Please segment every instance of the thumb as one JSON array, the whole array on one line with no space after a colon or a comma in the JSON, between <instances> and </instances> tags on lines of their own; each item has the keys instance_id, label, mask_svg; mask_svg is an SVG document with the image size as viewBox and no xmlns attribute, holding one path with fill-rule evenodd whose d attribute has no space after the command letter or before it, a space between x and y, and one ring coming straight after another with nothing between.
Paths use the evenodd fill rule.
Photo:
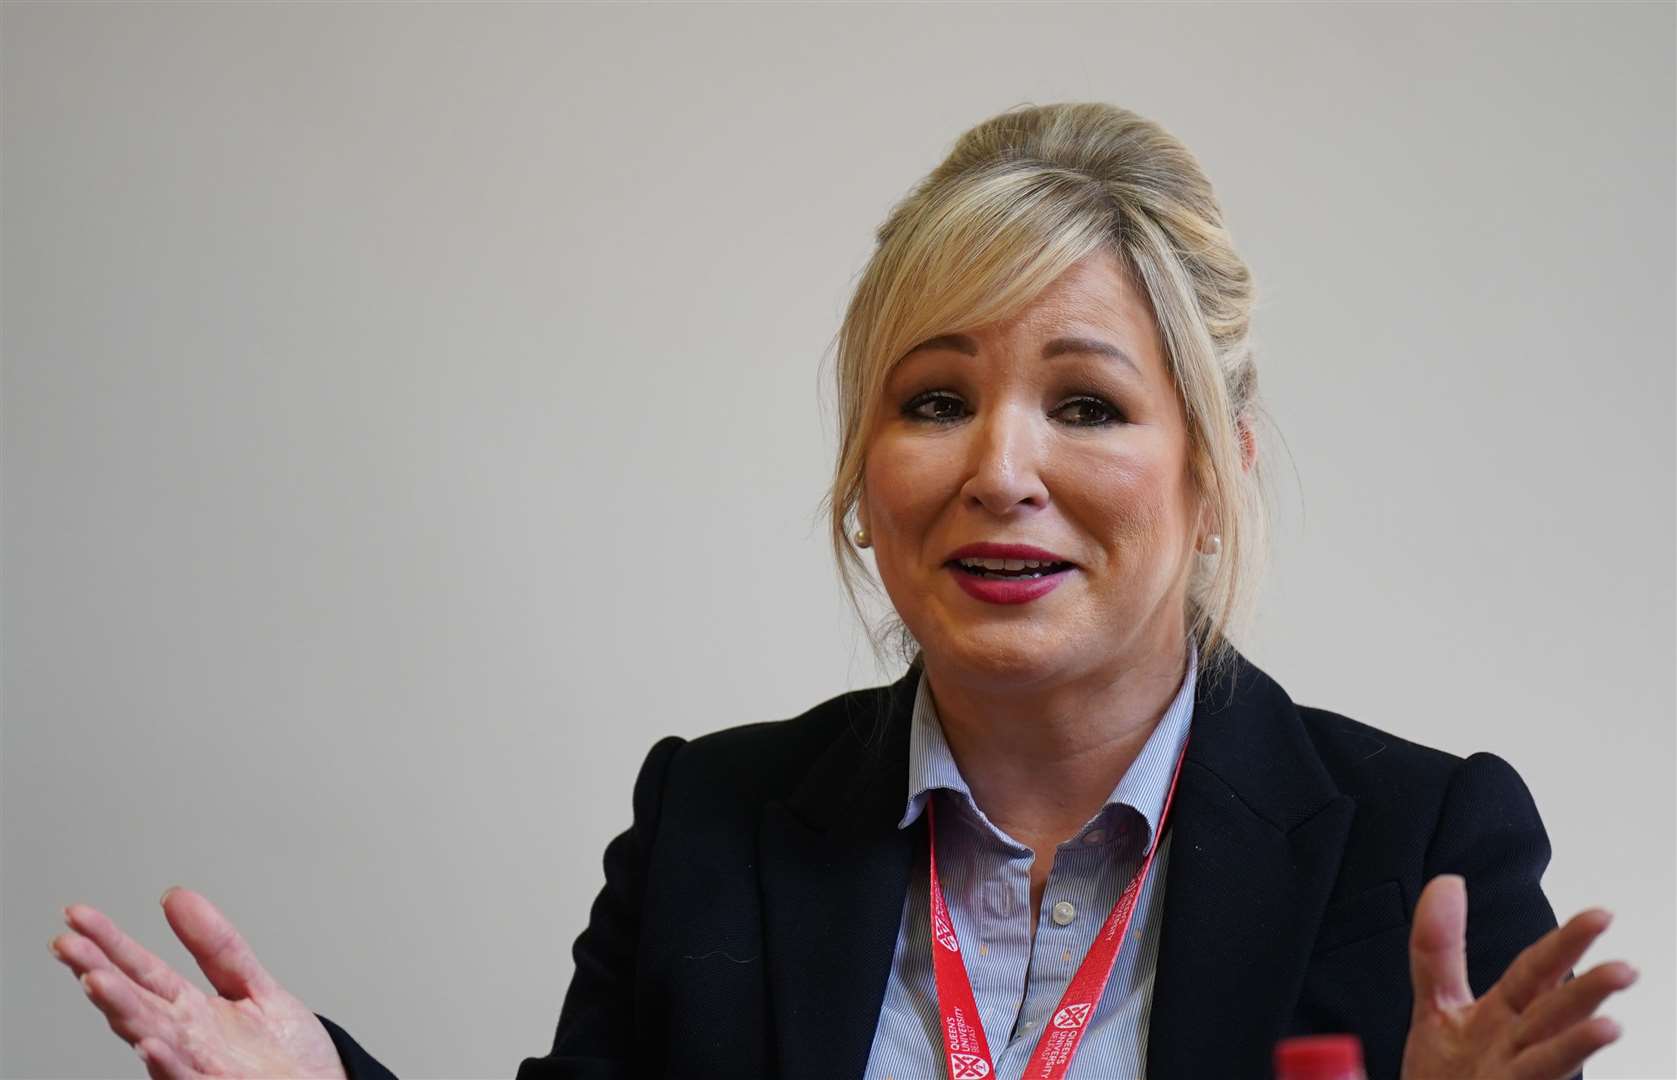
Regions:
<instances>
[{"instance_id":1,"label":"thumb","mask_svg":"<svg viewBox=\"0 0 1677 1080\"><path fill-rule=\"evenodd\" d=\"M1465 940L1467 905L1465 880L1459 875L1441 875L1432 879L1423 890L1416 906L1410 939L1410 968L1416 1015L1434 1010L1469 1005L1474 1001L1468 980Z\"/></svg>"},{"instance_id":2,"label":"thumb","mask_svg":"<svg viewBox=\"0 0 1677 1080\"><path fill-rule=\"evenodd\" d=\"M164 893L161 901L167 921L217 992L227 998L237 1000L270 992L278 988L233 924L205 897L177 885Z\"/></svg>"}]
</instances>

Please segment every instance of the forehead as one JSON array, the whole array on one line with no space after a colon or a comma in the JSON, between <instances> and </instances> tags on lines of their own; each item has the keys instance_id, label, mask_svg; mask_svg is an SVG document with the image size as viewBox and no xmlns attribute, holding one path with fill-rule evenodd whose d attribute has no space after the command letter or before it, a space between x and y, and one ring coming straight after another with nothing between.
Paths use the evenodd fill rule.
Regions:
<instances>
[{"instance_id":1,"label":"forehead","mask_svg":"<svg viewBox=\"0 0 1677 1080\"><path fill-rule=\"evenodd\" d=\"M1151 307L1143 290L1138 287L1116 255L1102 248L1072 265L1038 294L1023 310L1011 318L978 330L994 334L1055 332L1074 328L1099 329L1124 338L1126 346L1157 345L1157 331Z\"/></svg>"},{"instance_id":2,"label":"forehead","mask_svg":"<svg viewBox=\"0 0 1677 1080\"><path fill-rule=\"evenodd\" d=\"M1116 358L1150 382L1169 381L1161 341L1150 302L1117 256L1104 248L1071 265L1018 312L1008 318L929 339L916 345L903 359L945 350L974 355L989 352L1017 356L1041 354L1043 360L1063 352L1102 353Z\"/></svg>"}]
</instances>

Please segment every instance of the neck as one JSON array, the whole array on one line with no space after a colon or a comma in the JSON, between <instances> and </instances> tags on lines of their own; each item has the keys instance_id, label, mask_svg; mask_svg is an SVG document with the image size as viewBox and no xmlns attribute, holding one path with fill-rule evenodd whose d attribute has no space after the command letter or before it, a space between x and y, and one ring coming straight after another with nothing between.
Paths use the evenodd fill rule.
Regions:
<instances>
[{"instance_id":1,"label":"neck","mask_svg":"<svg viewBox=\"0 0 1677 1080\"><path fill-rule=\"evenodd\" d=\"M1181 643L1173 652L1163 652L1125 667L1051 685L1019 687L969 683L927 659L926 674L946 740L977 804L997 827L1038 852L1040 863L1102 808L1163 717L1186 675L1187 648Z\"/></svg>"}]
</instances>

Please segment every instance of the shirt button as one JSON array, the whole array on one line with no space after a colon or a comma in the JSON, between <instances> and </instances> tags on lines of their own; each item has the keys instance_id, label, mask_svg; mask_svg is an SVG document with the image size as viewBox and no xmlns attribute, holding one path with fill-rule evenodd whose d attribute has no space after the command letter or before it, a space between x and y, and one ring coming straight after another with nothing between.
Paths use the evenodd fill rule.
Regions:
<instances>
[{"instance_id":1,"label":"shirt button","mask_svg":"<svg viewBox=\"0 0 1677 1080\"><path fill-rule=\"evenodd\" d=\"M1075 906L1068 901L1060 901L1055 904L1051 912L1051 917L1056 924L1062 927L1068 925L1075 920L1077 912Z\"/></svg>"},{"instance_id":2,"label":"shirt button","mask_svg":"<svg viewBox=\"0 0 1677 1080\"><path fill-rule=\"evenodd\" d=\"M1097 828L1089 830L1083 837L1084 843L1090 845L1098 845L1102 843L1107 839L1107 835L1105 831Z\"/></svg>"}]
</instances>

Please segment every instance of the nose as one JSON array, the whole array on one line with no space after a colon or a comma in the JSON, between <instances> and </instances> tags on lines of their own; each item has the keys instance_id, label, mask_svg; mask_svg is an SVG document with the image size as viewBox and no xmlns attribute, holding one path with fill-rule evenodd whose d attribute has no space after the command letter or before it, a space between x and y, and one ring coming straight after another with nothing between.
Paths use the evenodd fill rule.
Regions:
<instances>
[{"instance_id":1,"label":"nose","mask_svg":"<svg viewBox=\"0 0 1677 1080\"><path fill-rule=\"evenodd\" d=\"M973 439L968 476L961 490L963 499L998 516L1006 516L1022 509L1045 507L1050 499L1040 471L1044 434L1029 408L999 406L985 412L971 428Z\"/></svg>"}]
</instances>

